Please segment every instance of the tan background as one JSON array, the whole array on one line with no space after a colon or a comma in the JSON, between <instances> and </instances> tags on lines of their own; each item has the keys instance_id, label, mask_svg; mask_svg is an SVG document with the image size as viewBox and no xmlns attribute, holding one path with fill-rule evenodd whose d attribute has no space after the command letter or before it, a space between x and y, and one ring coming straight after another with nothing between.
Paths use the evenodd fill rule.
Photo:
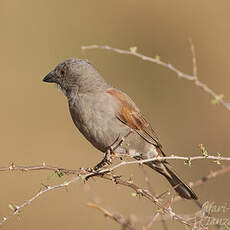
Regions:
<instances>
[{"instance_id":1,"label":"tan background","mask_svg":"<svg viewBox=\"0 0 230 230\"><path fill-rule=\"evenodd\" d=\"M71 121L64 96L53 85L42 83L42 79L56 64L70 57L81 57L89 59L109 82L127 92L136 102L157 131L166 152L183 155L199 154L197 145L201 143L207 146L210 153L222 152L224 156L229 154L229 141L230 113L221 106L212 106L210 97L190 82L176 77L175 74L162 67L131 57L100 50L81 52L81 46L91 44L106 44L119 48L127 49L131 46L137 46L140 53L151 56L159 55L162 60L171 63L187 73L192 73L191 55L187 37L192 36L197 51L198 71L201 80L205 82L217 92L225 94L226 100L230 100L229 86L230 82L230 44L230 4L229 0L216 1L212 0L203 0L185 1L179 0L129 1L84 1L70 0L64 1L0 0L0 42L1 88L0 92L1 104L0 134L1 138L1 166L9 165L11 161L21 165L30 165L39 164L44 161L50 164L71 168L87 167L95 165L103 155L95 150L78 132ZM138 225L142 225L150 218L153 207L147 200L133 198L130 190L97 179L96 182L90 180L85 187L82 183L72 185L67 192L63 189L51 192L41 197L24 210L20 217L12 219L1 229L119 229L116 223L103 217L100 213L85 206L88 201L98 200L101 205L112 211L127 215L134 214L138 216ZM5 172L0 174L1 181L0 200L0 217L10 213L9 203L20 204L38 191L42 183L48 184L59 183L68 178L47 180L48 172L14 173ZM229 175L225 175L207 182L205 185L194 189L202 202L207 200L222 204L229 202ZM200 161L193 164L191 168L183 166L183 162L174 162L178 172L187 181L193 181L220 167L211 162ZM155 192L160 193L170 187L163 178L149 171ZM142 183L142 173L137 166L129 166L120 171L126 178L133 174L137 183ZM194 204L188 201L180 201L175 206L178 213L191 213L197 210ZM175 222L171 222L170 229L185 227Z\"/></svg>"}]
</instances>

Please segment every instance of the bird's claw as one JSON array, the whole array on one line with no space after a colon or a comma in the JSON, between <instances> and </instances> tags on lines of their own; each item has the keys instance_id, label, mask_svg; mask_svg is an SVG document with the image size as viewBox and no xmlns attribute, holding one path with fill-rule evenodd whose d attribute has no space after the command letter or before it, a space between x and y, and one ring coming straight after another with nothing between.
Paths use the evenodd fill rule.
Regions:
<instances>
[{"instance_id":1,"label":"bird's claw","mask_svg":"<svg viewBox=\"0 0 230 230\"><path fill-rule=\"evenodd\" d=\"M105 155L101 162L100 162L95 166L94 166L93 170L96 171L97 171L101 168L108 165L111 165L112 163L113 157L112 159L111 151L107 151L105 154Z\"/></svg>"}]
</instances>

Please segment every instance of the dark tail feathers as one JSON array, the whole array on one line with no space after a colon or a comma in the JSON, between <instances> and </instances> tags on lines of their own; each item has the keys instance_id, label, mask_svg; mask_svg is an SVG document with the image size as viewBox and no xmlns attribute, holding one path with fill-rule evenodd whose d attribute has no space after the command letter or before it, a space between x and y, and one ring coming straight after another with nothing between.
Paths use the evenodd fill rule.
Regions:
<instances>
[{"instance_id":1,"label":"dark tail feathers","mask_svg":"<svg viewBox=\"0 0 230 230\"><path fill-rule=\"evenodd\" d=\"M171 185L179 195L183 198L188 199L192 199L197 200L198 198L196 195L189 186L184 183L176 174L163 163L156 163L149 162L151 163L147 163L147 165L161 174L164 175Z\"/></svg>"}]
</instances>

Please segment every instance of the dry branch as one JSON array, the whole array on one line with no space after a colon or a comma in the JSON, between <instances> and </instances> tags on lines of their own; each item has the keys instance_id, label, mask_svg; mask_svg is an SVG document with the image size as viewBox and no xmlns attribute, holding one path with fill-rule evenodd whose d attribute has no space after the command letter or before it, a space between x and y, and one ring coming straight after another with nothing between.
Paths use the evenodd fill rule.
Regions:
<instances>
[{"instance_id":1,"label":"dry branch","mask_svg":"<svg viewBox=\"0 0 230 230\"><path fill-rule=\"evenodd\" d=\"M61 184L59 184L51 186L47 186L43 185L44 189L42 189L31 198L20 205L10 204L11 208L12 206L14 210L13 211L10 215L3 217L1 221L0 220L0 225L4 225L3 224L14 216L20 213L23 208L29 205L35 200L42 195L48 192L49 191L61 188L65 188L71 184L79 179L79 177L74 177L74 178L68 181Z\"/></svg>"},{"instance_id":2,"label":"dry branch","mask_svg":"<svg viewBox=\"0 0 230 230\"><path fill-rule=\"evenodd\" d=\"M183 72L171 64L164 62L159 59L159 57L153 58L154 57L149 57L137 52L136 49L130 48L130 50L124 50L116 48L111 47L107 45L94 45L82 46L82 50L93 49L102 49L111 51L116 53L135 56L145 61L148 61L157 64L166 68L177 74L178 77L183 78L187 80L192 81L195 85L199 87L213 98L212 102L215 104L219 103L223 105L226 110L230 111L230 102L225 102L223 94L218 94L204 83L198 79L197 75L197 71L195 54L194 47L193 43L191 43L191 49L193 56L193 75L190 75Z\"/></svg>"},{"instance_id":3,"label":"dry branch","mask_svg":"<svg viewBox=\"0 0 230 230\"><path fill-rule=\"evenodd\" d=\"M58 171L63 170L63 174L76 174L74 177L64 183L51 186L45 186L37 193L31 198L20 205L13 204L14 210L9 216L3 217L1 221L0 220L0 225L4 224L8 220L12 217L20 213L24 207L28 206L35 200L42 195L49 191L61 188L65 188L71 184L81 179L85 180L86 178L91 177L99 177L103 179L109 180L123 186L129 187L134 190L137 194L142 196L154 203L161 211L161 213L165 215L169 215L171 218L176 220L188 226L197 227L186 221L183 217L179 216L169 208L162 205L159 199L158 199L149 191L138 186L129 180L123 180L119 177L112 175L111 172L115 169L128 164L138 164L146 162L146 160L143 161L136 161L122 162L114 166L107 169L103 169L98 172L89 172L83 169L75 170L70 170L53 166L47 166L43 164L39 166L17 166L11 163L9 167L4 167L0 168L0 171L10 171L17 170L22 171L47 170L51 170ZM230 171L230 166L224 167L219 170L212 172L207 176L191 184L192 187L202 184L208 180L215 177L227 172ZM173 156L175 157L164 157L170 159L184 159L184 157L179 157ZM195 159L205 159L202 157L195 157ZM223 158L220 160L229 160L229 158ZM159 158L154 158L150 160L159 160Z\"/></svg>"},{"instance_id":4,"label":"dry branch","mask_svg":"<svg viewBox=\"0 0 230 230\"><path fill-rule=\"evenodd\" d=\"M103 213L106 216L104 217L108 217L112 219L116 222L120 224L122 226L122 230L123 229L138 230L137 229L133 223L132 222L130 218L126 218L123 216L119 214L115 214L111 212L110 212L104 208L103 208L97 204L93 203L88 203L87 205L92 208L96 209Z\"/></svg>"},{"instance_id":5,"label":"dry branch","mask_svg":"<svg viewBox=\"0 0 230 230\"><path fill-rule=\"evenodd\" d=\"M226 161L230 161L230 157L213 156L209 155L203 156L185 157L181 156L171 155L172 156L164 157L156 157L144 160L138 160L126 161L124 160L120 163L112 167L100 170L98 174L102 174L110 172L115 169L125 165L134 164L142 164L153 161L175 160L182 160L186 162L188 161L191 162L195 160L206 160L208 159L213 160L216 162ZM44 162L42 165L32 166L18 166L13 163L9 163L11 164L7 167L0 167L0 171L24 171L22 172L30 171L45 170L56 171L60 171L64 173L65 174L75 174L79 173L79 170L71 169L67 169L59 167L47 165ZM95 176L95 172L92 172L86 175L89 177L91 176ZM134 156L128 155L126 156L128 157L132 157ZM118 158L120 155L116 155ZM122 156L124 156L125 155L121 155Z\"/></svg>"},{"instance_id":6,"label":"dry branch","mask_svg":"<svg viewBox=\"0 0 230 230\"><path fill-rule=\"evenodd\" d=\"M21 166L15 165L12 161L8 167L0 167L0 171L20 171L24 172L31 171L36 171L43 170L56 171L54 172L60 171L64 173L65 174L75 174L80 170L74 170L62 168L54 166L46 165L43 161L42 165L30 166Z\"/></svg>"}]
</instances>

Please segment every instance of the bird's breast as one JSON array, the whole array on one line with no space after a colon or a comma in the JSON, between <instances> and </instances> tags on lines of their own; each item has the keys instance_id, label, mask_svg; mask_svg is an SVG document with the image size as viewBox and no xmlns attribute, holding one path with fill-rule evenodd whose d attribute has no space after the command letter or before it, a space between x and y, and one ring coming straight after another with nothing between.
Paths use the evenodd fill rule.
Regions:
<instances>
[{"instance_id":1,"label":"bird's breast","mask_svg":"<svg viewBox=\"0 0 230 230\"><path fill-rule=\"evenodd\" d=\"M85 94L79 95L75 97L74 101L69 101L69 107L73 122L79 130L86 138L88 141L101 151L105 152L114 142L118 137L126 134L130 129L122 123L117 119L116 115L119 110L119 102L114 99L111 95L105 93L93 94Z\"/></svg>"}]
</instances>

